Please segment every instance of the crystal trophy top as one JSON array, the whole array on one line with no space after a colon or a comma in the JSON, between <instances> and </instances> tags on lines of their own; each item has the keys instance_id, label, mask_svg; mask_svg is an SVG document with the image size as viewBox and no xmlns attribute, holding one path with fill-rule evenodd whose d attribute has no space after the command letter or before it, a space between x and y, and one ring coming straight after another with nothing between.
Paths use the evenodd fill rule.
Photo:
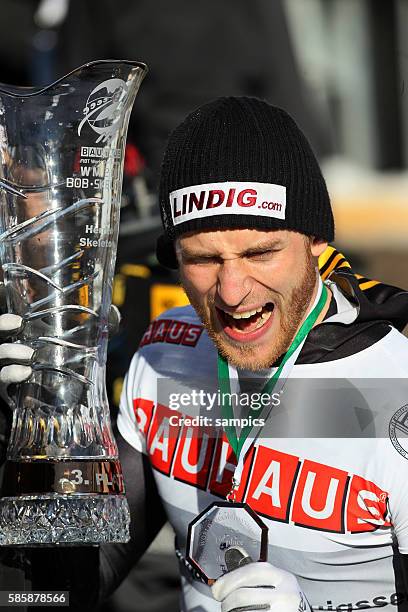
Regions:
<instances>
[{"instance_id":1,"label":"crystal trophy top","mask_svg":"<svg viewBox=\"0 0 408 612\"><path fill-rule=\"evenodd\" d=\"M101 520L108 508L112 518L128 524L128 514L115 442L111 428L105 383L108 325L118 234L124 156L128 121L136 94L147 70L145 65L137 61L96 61L81 67L49 86L37 89L0 86L0 254L9 312L22 316L23 326L19 341L34 348L35 356L32 376L18 388L0 511L0 543L79 541L127 541L129 528L109 534L108 526ZM45 525L49 533L42 533L33 516ZM64 515L66 529L52 518ZM90 527L81 531L81 523Z\"/></svg>"},{"instance_id":2,"label":"crystal trophy top","mask_svg":"<svg viewBox=\"0 0 408 612\"><path fill-rule=\"evenodd\" d=\"M252 509L246 503L215 502L194 519L189 526L187 541L187 560L209 586L232 568L228 565L228 556L233 561L235 552L244 559L252 561L266 561L267 557L268 533L268 528Z\"/></svg>"}]
</instances>

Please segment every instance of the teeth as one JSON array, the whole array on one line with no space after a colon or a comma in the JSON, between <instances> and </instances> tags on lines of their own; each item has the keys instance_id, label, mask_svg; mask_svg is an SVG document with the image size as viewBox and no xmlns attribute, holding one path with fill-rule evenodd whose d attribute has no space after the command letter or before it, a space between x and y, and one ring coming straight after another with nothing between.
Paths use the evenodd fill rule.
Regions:
<instances>
[{"instance_id":1,"label":"teeth","mask_svg":"<svg viewBox=\"0 0 408 612\"><path fill-rule=\"evenodd\" d=\"M248 318L249 318L257 313L262 311L262 306L261 308L254 310L248 311L241 313L227 313L235 319Z\"/></svg>"},{"instance_id":2,"label":"teeth","mask_svg":"<svg viewBox=\"0 0 408 612\"><path fill-rule=\"evenodd\" d=\"M264 325L270 317L272 313L272 312L268 311L270 312L263 313L262 317L260 319L257 324L256 329L258 329Z\"/></svg>"},{"instance_id":3,"label":"teeth","mask_svg":"<svg viewBox=\"0 0 408 612\"><path fill-rule=\"evenodd\" d=\"M262 319L261 320L263 324L270 317L271 313L271 311L263 311L265 307L258 307L257 309L251 310L245 312L239 313L230 313L226 312L228 315L237 320L250 318L256 314L261 314Z\"/></svg>"}]
</instances>

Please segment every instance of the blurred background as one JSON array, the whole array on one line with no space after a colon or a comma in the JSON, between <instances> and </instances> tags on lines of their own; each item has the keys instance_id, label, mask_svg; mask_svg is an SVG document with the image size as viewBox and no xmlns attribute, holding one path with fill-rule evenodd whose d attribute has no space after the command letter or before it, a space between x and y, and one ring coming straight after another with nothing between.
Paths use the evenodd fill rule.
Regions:
<instances>
[{"instance_id":1,"label":"blurred background","mask_svg":"<svg viewBox=\"0 0 408 612\"><path fill-rule=\"evenodd\" d=\"M122 382L129 362L149 321L167 308L187 302L175 275L158 266L154 253L155 241L161 229L156 193L162 153L169 133L193 108L219 95L255 95L289 110L309 138L321 162L332 198L336 222L336 247L345 253L358 273L408 289L408 0L199 0L32 0L2 0L0 28L0 82L21 85L45 85L87 61L98 59L137 59L147 63L150 70L137 98L130 125L126 155L119 249L113 299L124 315L121 330L109 343L108 384L114 418ZM107 612L178 610L178 572L170 528L165 528L145 557L122 586L99 610Z\"/></svg>"}]
</instances>

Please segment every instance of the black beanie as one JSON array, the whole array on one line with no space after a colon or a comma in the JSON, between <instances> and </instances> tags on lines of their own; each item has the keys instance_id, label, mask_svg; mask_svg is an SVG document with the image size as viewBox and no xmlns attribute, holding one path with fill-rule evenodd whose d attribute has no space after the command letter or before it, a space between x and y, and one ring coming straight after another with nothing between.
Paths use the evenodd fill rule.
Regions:
<instances>
[{"instance_id":1,"label":"black beanie","mask_svg":"<svg viewBox=\"0 0 408 612\"><path fill-rule=\"evenodd\" d=\"M171 134L164 156L161 172L159 199L164 231L157 244L157 255L160 262L170 268L177 268L173 241L185 232L227 228L290 229L331 242L334 238L334 221L326 185L317 161L309 143L292 118L283 110L258 99L245 97L224 97L206 104L191 113Z\"/></svg>"}]
</instances>

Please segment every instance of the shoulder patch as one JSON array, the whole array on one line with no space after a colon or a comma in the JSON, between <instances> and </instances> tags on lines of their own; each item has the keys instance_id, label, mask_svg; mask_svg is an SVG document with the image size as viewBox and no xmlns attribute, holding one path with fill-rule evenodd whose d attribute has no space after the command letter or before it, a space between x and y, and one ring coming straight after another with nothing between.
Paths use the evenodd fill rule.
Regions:
<instances>
[{"instance_id":1,"label":"shoulder patch","mask_svg":"<svg viewBox=\"0 0 408 612\"><path fill-rule=\"evenodd\" d=\"M197 343L203 331L203 325L190 323L181 320L173 319L159 319L150 323L150 324L142 338L140 344L140 348L149 344L161 342L162 343L177 344L194 347Z\"/></svg>"}]
</instances>

